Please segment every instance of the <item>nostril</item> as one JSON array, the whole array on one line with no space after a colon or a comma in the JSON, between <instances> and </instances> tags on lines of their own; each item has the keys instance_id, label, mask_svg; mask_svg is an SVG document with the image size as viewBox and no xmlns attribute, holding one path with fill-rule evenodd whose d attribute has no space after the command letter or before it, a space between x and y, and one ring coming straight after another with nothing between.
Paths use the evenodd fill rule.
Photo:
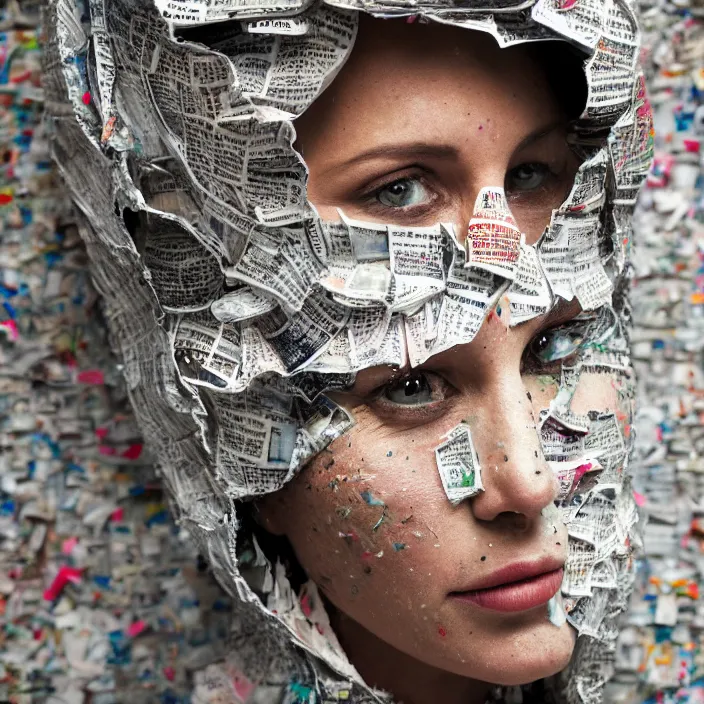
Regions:
<instances>
[{"instance_id":1,"label":"nostril","mask_svg":"<svg viewBox=\"0 0 704 704\"><path fill-rule=\"evenodd\" d=\"M496 516L499 520L506 524L507 527L517 532L525 532L529 529L531 522L529 518L523 513L512 511L505 511Z\"/></svg>"}]
</instances>

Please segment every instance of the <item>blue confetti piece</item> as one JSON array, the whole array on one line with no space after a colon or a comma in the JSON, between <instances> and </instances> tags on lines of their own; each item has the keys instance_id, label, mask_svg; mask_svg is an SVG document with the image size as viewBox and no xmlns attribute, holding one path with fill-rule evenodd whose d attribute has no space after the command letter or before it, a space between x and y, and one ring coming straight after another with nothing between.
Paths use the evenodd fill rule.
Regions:
<instances>
[{"instance_id":1,"label":"blue confetti piece","mask_svg":"<svg viewBox=\"0 0 704 704\"><path fill-rule=\"evenodd\" d=\"M4 301L2 305L7 314L9 318L15 320L17 316L16 310L8 301Z\"/></svg>"}]
</instances>

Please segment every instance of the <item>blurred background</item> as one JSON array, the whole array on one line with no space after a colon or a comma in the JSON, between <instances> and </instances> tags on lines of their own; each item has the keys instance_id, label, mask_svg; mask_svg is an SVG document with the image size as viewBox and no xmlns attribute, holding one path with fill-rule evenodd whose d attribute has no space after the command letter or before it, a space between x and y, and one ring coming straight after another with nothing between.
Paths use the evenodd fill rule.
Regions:
<instances>
[{"instance_id":1,"label":"blurred background","mask_svg":"<svg viewBox=\"0 0 704 704\"><path fill-rule=\"evenodd\" d=\"M0 702L65 704L162 703L209 702L193 675L223 656L230 601L209 578L207 570L169 514L152 462L142 445L121 386L119 367L109 351L100 304L87 276L86 259L65 194L51 164L42 118L40 0L0 2L0 607ZM704 0L660 0L636 2L643 31L642 57L655 119L655 162L641 196L635 222L636 242L630 243L634 277L632 347L638 377L639 409L634 429L636 450L631 462L645 548L638 563L632 606L624 618L616 653L617 674L605 694L606 703L704 703L704 195Z\"/></svg>"}]
</instances>

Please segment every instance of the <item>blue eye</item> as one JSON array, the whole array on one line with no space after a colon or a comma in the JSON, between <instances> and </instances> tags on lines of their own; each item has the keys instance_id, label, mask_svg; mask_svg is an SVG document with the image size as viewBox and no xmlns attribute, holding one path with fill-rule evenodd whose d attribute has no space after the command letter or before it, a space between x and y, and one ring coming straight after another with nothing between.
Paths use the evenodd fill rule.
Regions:
<instances>
[{"instance_id":1,"label":"blue eye","mask_svg":"<svg viewBox=\"0 0 704 704\"><path fill-rule=\"evenodd\" d=\"M376 192L376 198L382 205L393 208L403 208L426 203L432 198L425 186L418 179L404 178L393 182L383 187Z\"/></svg>"},{"instance_id":2,"label":"blue eye","mask_svg":"<svg viewBox=\"0 0 704 704\"><path fill-rule=\"evenodd\" d=\"M393 403L401 405L420 405L429 403L433 400L433 396L431 386L425 374L421 373L415 373L397 380L389 384L384 393L385 397Z\"/></svg>"},{"instance_id":3,"label":"blue eye","mask_svg":"<svg viewBox=\"0 0 704 704\"><path fill-rule=\"evenodd\" d=\"M526 191L534 190L542 186L550 173L549 169L545 164L537 163L524 163L512 169L507 175L505 188L507 192Z\"/></svg>"},{"instance_id":4,"label":"blue eye","mask_svg":"<svg viewBox=\"0 0 704 704\"><path fill-rule=\"evenodd\" d=\"M580 331L563 328L555 328L555 329L544 331L536 336L530 345L530 352L540 363L545 364L565 359L575 353L580 347L583 341L583 335Z\"/></svg>"}]
</instances>

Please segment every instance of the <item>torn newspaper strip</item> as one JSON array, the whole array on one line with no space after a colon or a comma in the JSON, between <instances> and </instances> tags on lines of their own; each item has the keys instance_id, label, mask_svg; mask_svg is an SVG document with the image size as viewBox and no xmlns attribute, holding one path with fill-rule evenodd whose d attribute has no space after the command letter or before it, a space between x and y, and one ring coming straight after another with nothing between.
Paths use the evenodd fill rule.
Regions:
<instances>
[{"instance_id":1,"label":"torn newspaper strip","mask_svg":"<svg viewBox=\"0 0 704 704\"><path fill-rule=\"evenodd\" d=\"M472 441L470 428L466 423L462 423L449 433L446 441L435 449L436 459L443 487L449 500L454 506L484 490L481 479L481 469L475 448Z\"/></svg>"}]
</instances>

